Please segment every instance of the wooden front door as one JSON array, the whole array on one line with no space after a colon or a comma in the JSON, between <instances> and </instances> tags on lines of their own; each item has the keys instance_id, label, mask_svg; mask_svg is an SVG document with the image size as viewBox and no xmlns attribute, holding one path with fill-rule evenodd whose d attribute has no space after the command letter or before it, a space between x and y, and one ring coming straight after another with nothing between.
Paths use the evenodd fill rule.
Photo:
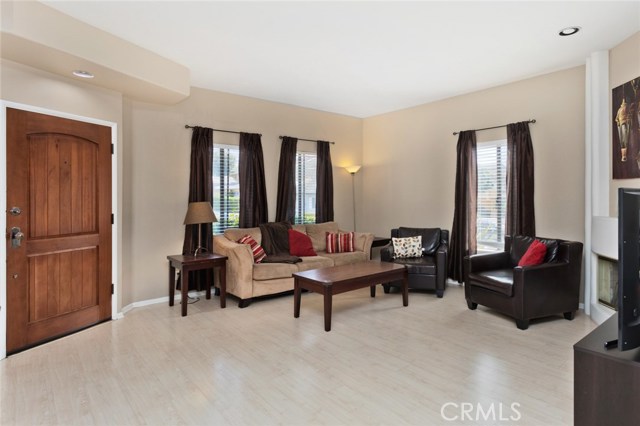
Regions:
<instances>
[{"instance_id":1,"label":"wooden front door","mask_svg":"<svg viewBox=\"0 0 640 426\"><path fill-rule=\"evenodd\" d=\"M42 114L7 108L7 231L6 251L7 255L7 353L12 353L72 332L111 318L111 128Z\"/></svg>"}]
</instances>

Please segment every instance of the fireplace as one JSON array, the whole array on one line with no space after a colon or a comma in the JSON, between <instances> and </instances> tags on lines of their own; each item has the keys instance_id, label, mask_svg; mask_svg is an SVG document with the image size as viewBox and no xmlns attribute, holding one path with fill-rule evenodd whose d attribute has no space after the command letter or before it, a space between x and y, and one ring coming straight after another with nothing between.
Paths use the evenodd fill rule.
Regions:
<instances>
[{"instance_id":1,"label":"fireplace","mask_svg":"<svg viewBox=\"0 0 640 426\"><path fill-rule=\"evenodd\" d=\"M598 256L597 265L597 290L598 302L610 308L617 310L618 296L618 262L614 260L602 256Z\"/></svg>"}]
</instances>

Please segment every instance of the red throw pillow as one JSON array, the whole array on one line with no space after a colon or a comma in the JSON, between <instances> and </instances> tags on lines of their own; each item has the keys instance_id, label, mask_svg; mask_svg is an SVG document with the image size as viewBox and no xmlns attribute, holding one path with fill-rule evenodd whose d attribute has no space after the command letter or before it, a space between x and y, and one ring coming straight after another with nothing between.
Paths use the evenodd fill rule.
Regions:
<instances>
[{"instance_id":1,"label":"red throw pillow","mask_svg":"<svg viewBox=\"0 0 640 426\"><path fill-rule=\"evenodd\" d=\"M354 232L342 233L334 233L326 232L326 253L334 253L351 252L355 251L353 243L354 236Z\"/></svg>"},{"instance_id":2,"label":"red throw pillow","mask_svg":"<svg viewBox=\"0 0 640 426\"><path fill-rule=\"evenodd\" d=\"M288 230L289 242L290 254L294 256L315 256L317 255L313 248L311 240L309 236L301 232L291 229Z\"/></svg>"},{"instance_id":3,"label":"red throw pillow","mask_svg":"<svg viewBox=\"0 0 640 426\"><path fill-rule=\"evenodd\" d=\"M246 244L250 246L253 254L254 259L254 263L260 263L266 256L263 248L258 244L254 238L247 234L237 241L241 244Z\"/></svg>"},{"instance_id":4,"label":"red throw pillow","mask_svg":"<svg viewBox=\"0 0 640 426\"><path fill-rule=\"evenodd\" d=\"M547 249L546 245L538 240L534 240L529 247L518 263L518 266L529 266L542 264L544 260L546 253Z\"/></svg>"}]
</instances>

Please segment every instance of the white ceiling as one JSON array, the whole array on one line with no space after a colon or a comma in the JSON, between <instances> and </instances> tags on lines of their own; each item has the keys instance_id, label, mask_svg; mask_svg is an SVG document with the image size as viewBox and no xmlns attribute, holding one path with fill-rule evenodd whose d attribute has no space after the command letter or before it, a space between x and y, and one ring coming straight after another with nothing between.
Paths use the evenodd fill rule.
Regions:
<instances>
[{"instance_id":1,"label":"white ceiling","mask_svg":"<svg viewBox=\"0 0 640 426\"><path fill-rule=\"evenodd\" d=\"M549 2L440 1L406 2L269 2L156 1L42 1L55 9L152 51L189 68L193 86L359 117L365 117L405 108L583 64L590 53L611 48L640 29L640 1L612 2L553 1ZM558 37L558 30L568 26L581 26L583 31L571 37Z\"/></svg>"}]
</instances>

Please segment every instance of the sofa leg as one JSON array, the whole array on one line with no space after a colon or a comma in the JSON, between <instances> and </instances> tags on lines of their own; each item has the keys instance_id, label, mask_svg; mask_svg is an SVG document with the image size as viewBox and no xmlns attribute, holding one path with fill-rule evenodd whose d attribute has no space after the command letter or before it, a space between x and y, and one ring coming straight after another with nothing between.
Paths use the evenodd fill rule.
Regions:
<instances>
[{"instance_id":1,"label":"sofa leg","mask_svg":"<svg viewBox=\"0 0 640 426\"><path fill-rule=\"evenodd\" d=\"M388 284L383 284L383 290L385 294L389 294L390 290L390 285Z\"/></svg>"},{"instance_id":2,"label":"sofa leg","mask_svg":"<svg viewBox=\"0 0 640 426\"><path fill-rule=\"evenodd\" d=\"M240 299L238 304L239 308L244 308L248 307L251 303L252 302L252 298L247 298L249 299Z\"/></svg>"},{"instance_id":3,"label":"sofa leg","mask_svg":"<svg viewBox=\"0 0 640 426\"><path fill-rule=\"evenodd\" d=\"M563 314L565 319L569 320L573 320L575 317L575 311L572 311L568 312L564 312Z\"/></svg>"},{"instance_id":4,"label":"sofa leg","mask_svg":"<svg viewBox=\"0 0 640 426\"><path fill-rule=\"evenodd\" d=\"M527 320L520 320L516 319L516 324L518 329L523 330L524 330L528 329L529 325L529 321Z\"/></svg>"},{"instance_id":5,"label":"sofa leg","mask_svg":"<svg viewBox=\"0 0 640 426\"><path fill-rule=\"evenodd\" d=\"M436 290L436 294L438 298L443 298L444 292L444 290Z\"/></svg>"},{"instance_id":6,"label":"sofa leg","mask_svg":"<svg viewBox=\"0 0 640 426\"><path fill-rule=\"evenodd\" d=\"M470 310L475 310L477 308L478 304L469 300L467 300L467 305Z\"/></svg>"}]
</instances>

